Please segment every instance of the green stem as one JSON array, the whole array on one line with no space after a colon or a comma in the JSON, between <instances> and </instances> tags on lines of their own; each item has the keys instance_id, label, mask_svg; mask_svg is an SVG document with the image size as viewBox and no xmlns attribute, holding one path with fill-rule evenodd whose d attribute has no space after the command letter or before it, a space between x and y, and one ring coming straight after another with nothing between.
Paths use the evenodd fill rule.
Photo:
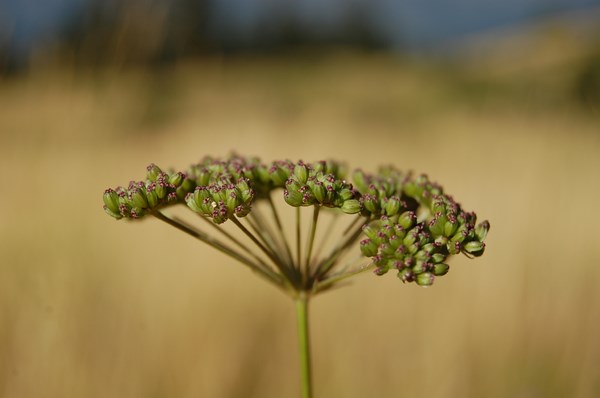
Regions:
<instances>
[{"instance_id":1,"label":"green stem","mask_svg":"<svg viewBox=\"0 0 600 398\"><path fill-rule=\"evenodd\" d=\"M291 265L293 262L293 258L290 247L283 228L282 223L270 193L267 197L276 225L282 241L285 247L286 252Z\"/></svg>"},{"instance_id":2,"label":"green stem","mask_svg":"<svg viewBox=\"0 0 600 398\"><path fill-rule=\"evenodd\" d=\"M316 205L315 204L313 212L313 216L311 225L310 232L307 243L308 245L307 254L305 260L305 275L307 275L310 280L310 264L314 243L316 232L317 223L320 209L320 206Z\"/></svg>"},{"instance_id":3,"label":"green stem","mask_svg":"<svg viewBox=\"0 0 600 398\"><path fill-rule=\"evenodd\" d=\"M300 271L301 267L301 209L300 207L296 207L296 247L297 263L296 265L298 270Z\"/></svg>"},{"instance_id":4,"label":"green stem","mask_svg":"<svg viewBox=\"0 0 600 398\"><path fill-rule=\"evenodd\" d=\"M311 360L310 355L309 332L308 307L309 296L302 291L296 299L296 306L297 324L299 348L300 360L301 394L301 398L312 398L312 393Z\"/></svg>"}]
</instances>

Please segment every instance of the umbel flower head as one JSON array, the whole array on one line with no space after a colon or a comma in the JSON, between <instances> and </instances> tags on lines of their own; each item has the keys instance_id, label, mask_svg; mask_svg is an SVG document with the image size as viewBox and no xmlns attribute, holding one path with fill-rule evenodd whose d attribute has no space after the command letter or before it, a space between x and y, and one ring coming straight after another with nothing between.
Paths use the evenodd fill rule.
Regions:
<instances>
[{"instance_id":1,"label":"umbel flower head","mask_svg":"<svg viewBox=\"0 0 600 398\"><path fill-rule=\"evenodd\" d=\"M484 241L490 226L486 220L478 224L476 213L464 211L458 203L425 175L414 177L393 167L383 167L373 174L357 169L347 177L345 165L332 160L310 163L279 160L267 164L256 158L233 155L223 159L207 157L183 171L165 171L153 164L147 166L146 180L130 182L127 187L108 188L104 193L104 211L116 219L140 219L149 215L168 223L234 258L292 294L319 292L348 277L370 269L378 276L394 270L402 281L427 286L449 271L448 258L461 252L469 257L480 257L485 249ZM339 241L327 253L313 250L320 212L329 212L332 225L342 218L347 220L347 227L338 234ZM164 210L173 206L185 206L210 224L216 233L209 234L176 217L165 215ZM286 232L275 201L278 197L295 210L296 226ZM363 255L362 265L343 264L343 258L352 250ZM303 208L313 208L309 226L303 234L301 213ZM241 232L243 240L224 227L230 223ZM295 233L295 243L287 240L287 235ZM323 239L332 239L326 231Z\"/></svg>"}]
</instances>

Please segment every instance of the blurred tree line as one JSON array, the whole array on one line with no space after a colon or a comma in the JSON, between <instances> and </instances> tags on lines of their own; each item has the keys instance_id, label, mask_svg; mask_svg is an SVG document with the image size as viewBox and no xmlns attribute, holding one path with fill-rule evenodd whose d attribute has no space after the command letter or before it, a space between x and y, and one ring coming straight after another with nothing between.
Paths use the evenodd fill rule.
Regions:
<instances>
[{"instance_id":1,"label":"blurred tree line","mask_svg":"<svg viewBox=\"0 0 600 398\"><path fill-rule=\"evenodd\" d=\"M313 48L324 48L341 45L365 49L386 47L385 41L377 32L368 16L368 2L357 0L348 2L331 26L315 25L302 19L285 5L279 6L275 3L260 8L262 15L255 16L250 22L241 20L245 11L239 9L229 13L219 0L174 0L167 2L148 0L86 0L62 22L53 40L44 42L42 48L34 51L44 57L48 57L79 66L103 67L109 65L162 65L171 63L179 59L214 53L265 53L280 52L305 46ZM3 35L0 28L0 74L17 73L30 65L32 54L23 55L11 46L10 33ZM248 8L247 13L256 12Z\"/></svg>"}]
</instances>

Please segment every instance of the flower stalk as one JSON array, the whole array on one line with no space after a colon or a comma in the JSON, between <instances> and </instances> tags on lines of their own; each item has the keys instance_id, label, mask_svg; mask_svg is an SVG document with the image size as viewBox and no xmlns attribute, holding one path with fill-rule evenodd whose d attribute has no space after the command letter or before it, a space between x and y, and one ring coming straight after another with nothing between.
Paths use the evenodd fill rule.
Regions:
<instances>
[{"instance_id":1,"label":"flower stalk","mask_svg":"<svg viewBox=\"0 0 600 398\"><path fill-rule=\"evenodd\" d=\"M294 299L296 307L300 361L301 392L303 398L312 398L311 360L308 311L310 298L370 269L378 276L394 270L401 282L429 286L449 271L448 258L461 253L470 258L481 256L485 250L485 241L490 225L486 220L478 224L475 213L466 211L437 184L430 181L426 175L415 177L391 167L382 167L375 175L357 170L347 177L345 165L334 161L306 162L276 161L264 165L259 159L234 155L225 159L205 158L185 171L165 171L153 164L147 166L146 180L130 182L128 186L106 189L103 196L105 213L116 219L139 220L148 214L201 241L243 264ZM190 222L168 214L167 210L176 205L183 206L203 219L216 234L207 233ZM294 225L285 225L274 201L278 196L295 211L291 215ZM329 219L324 229L317 226L324 219ZM312 207L311 217L302 210Z\"/></svg>"},{"instance_id":2,"label":"flower stalk","mask_svg":"<svg viewBox=\"0 0 600 398\"><path fill-rule=\"evenodd\" d=\"M312 398L312 378L311 355L310 345L309 324L309 312L308 314L310 296L304 292L301 292L295 300L297 323L297 331L299 347L300 369L301 395L302 398Z\"/></svg>"}]
</instances>

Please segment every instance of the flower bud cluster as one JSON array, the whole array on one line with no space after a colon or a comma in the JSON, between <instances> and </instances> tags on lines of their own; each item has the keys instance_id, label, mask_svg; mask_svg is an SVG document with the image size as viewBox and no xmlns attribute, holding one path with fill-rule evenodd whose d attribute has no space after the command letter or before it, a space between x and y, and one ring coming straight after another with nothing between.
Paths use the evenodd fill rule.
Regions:
<instances>
[{"instance_id":1,"label":"flower bud cluster","mask_svg":"<svg viewBox=\"0 0 600 398\"><path fill-rule=\"evenodd\" d=\"M120 186L114 189L110 188L105 190L103 197L105 212L116 219L126 218L133 219L141 218L149 212L157 208L170 204L177 203L183 201L186 195L194 189L195 184L185 173L177 172L166 173L161 170L157 165L152 164L147 167L147 179L144 181L131 181L127 187Z\"/></svg>"},{"instance_id":2,"label":"flower bud cluster","mask_svg":"<svg viewBox=\"0 0 600 398\"><path fill-rule=\"evenodd\" d=\"M208 185L196 187L193 193L189 193L186 197L186 202L189 208L195 212L212 219L214 223L220 224L226 221L233 216L242 217L246 216L250 211L255 194L254 190L250 187L250 181L247 177L242 177L236 180L232 177L228 178L222 176L218 181L212 182Z\"/></svg>"},{"instance_id":3,"label":"flower bud cluster","mask_svg":"<svg viewBox=\"0 0 600 398\"><path fill-rule=\"evenodd\" d=\"M334 208L339 208L344 212L348 214L354 214L361 211L361 206L358 198L359 195L352 185L341 179L341 168L336 162L319 162L313 165L299 161L295 166L289 177L285 182L284 199L288 204L295 207L304 206L322 206Z\"/></svg>"},{"instance_id":4,"label":"flower bud cluster","mask_svg":"<svg viewBox=\"0 0 600 398\"><path fill-rule=\"evenodd\" d=\"M402 173L396 169L391 167L381 168L377 176L370 175L365 173L361 170L356 170L353 175L353 182L361 193L360 200L361 208L364 215L378 217L383 215L390 216L394 216L408 210L412 210L416 209L415 204L403 195L403 186L409 180L409 176Z\"/></svg>"},{"instance_id":5,"label":"flower bud cluster","mask_svg":"<svg viewBox=\"0 0 600 398\"><path fill-rule=\"evenodd\" d=\"M398 277L404 282L414 282L423 286L430 286L436 277L447 273L449 266L445 263L449 256L461 253L471 256L479 256L483 254L485 247L484 241L490 224L486 221L476 225L476 214L466 212L449 196L444 194L440 186L429 181L425 175L413 180L404 177L401 184L394 184L392 180L387 180L387 185L369 176L361 177L368 184L367 191L361 198L365 210L378 217L363 227L364 238L360 243L361 250L364 255L372 258L376 274L381 275L393 269L398 271ZM400 206L390 204L395 197L400 198ZM417 208L413 208L414 203L418 204Z\"/></svg>"},{"instance_id":6,"label":"flower bud cluster","mask_svg":"<svg viewBox=\"0 0 600 398\"><path fill-rule=\"evenodd\" d=\"M105 190L103 198L105 211L114 218L136 219L170 204L185 203L191 210L220 224L234 217L240 218L249 214L256 200L271 200L271 191L282 190L285 202L294 207L317 206L336 208L347 214L361 214L367 221L362 230L363 236L359 246L362 254L371 259L377 275L381 275L395 269L403 282L413 282L425 286L431 285L436 277L448 272L447 260L450 256L462 253L470 257L482 255L485 249L484 241L490 226L487 221L477 224L475 213L464 211L452 197L444 193L442 187L432 182L424 174L415 178L392 167L381 168L375 176L357 169L352 175L353 185L344 179L345 169L340 163L329 161L310 163L280 160L265 164L258 159L233 155L225 159L205 158L184 172L165 172L153 164L147 167L146 181L132 181L128 186Z\"/></svg>"}]
</instances>

